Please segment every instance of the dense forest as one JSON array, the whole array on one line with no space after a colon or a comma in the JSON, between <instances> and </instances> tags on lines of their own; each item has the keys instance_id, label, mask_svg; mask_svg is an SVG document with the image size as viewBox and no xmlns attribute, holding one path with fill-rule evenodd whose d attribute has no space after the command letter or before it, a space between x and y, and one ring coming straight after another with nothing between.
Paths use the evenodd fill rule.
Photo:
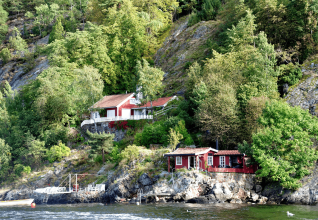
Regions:
<instances>
[{"instance_id":1,"label":"dense forest","mask_svg":"<svg viewBox=\"0 0 318 220\"><path fill-rule=\"evenodd\" d=\"M301 65L316 57L318 49L318 0L130 0L0 0L0 66L10 62L18 62L27 71L33 68L38 57L47 56L50 66L35 79L17 91L13 91L8 82L2 82L0 100L0 181L8 180L37 168L47 160L52 162L69 153L68 142L81 142L83 138L69 136L69 129L80 125L83 114L88 114L88 108L105 95L135 92L136 85L142 85L145 98L153 100L164 95L163 71L154 64L153 56L161 46L174 23L187 16L189 26L210 20L217 20L217 31L206 46L210 52L205 59L193 63L186 68L185 95L172 103L179 108L170 111L168 116L154 122L132 123L125 139L118 143L111 143L109 136L99 137L89 134L93 148L92 159L98 161L100 150L105 151L107 160L118 162L127 145L148 147L152 144L174 147L180 142L184 145L213 146L217 140L221 149L232 149L239 147L240 151L252 156L262 167L259 175L281 183L286 188L296 188L300 186L298 180L309 173L308 169L318 158L317 150L313 145L318 133L318 119L299 107L292 107L283 101L283 85L295 85L304 78ZM28 50L28 44L49 34L49 44L45 46L36 46L34 50ZM8 20L23 17L23 29L8 30Z\"/></svg>"}]
</instances>

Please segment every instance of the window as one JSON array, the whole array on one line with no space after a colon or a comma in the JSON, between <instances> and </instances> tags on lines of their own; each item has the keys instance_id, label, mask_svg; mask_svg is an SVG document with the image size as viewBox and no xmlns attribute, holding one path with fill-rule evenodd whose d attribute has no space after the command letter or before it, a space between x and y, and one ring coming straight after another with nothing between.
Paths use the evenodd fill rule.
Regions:
<instances>
[{"instance_id":1,"label":"window","mask_svg":"<svg viewBox=\"0 0 318 220\"><path fill-rule=\"evenodd\" d=\"M212 166L213 164L213 156L208 156L208 165Z\"/></svg>"},{"instance_id":2,"label":"window","mask_svg":"<svg viewBox=\"0 0 318 220\"><path fill-rule=\"evenodd\" d=\"M182 157L176 157L176 165L182 165Z\"/></svg>"},{"instance_id":3,"label":"window","mask_svg":"<svg viewBox=\"0 0 318 220\"><path fill-rule=\"evenodd\" d=\"M225 156L220 156L220 167L225 167Z\"/></svg>"},{"instance_id":4,"label":"window","mask_svg":"<svg viewBox=\"0 0 318 220\"><path fill-rule=\"evenodd\" d=\"M135 98L131 98L130 100L130 104L136 104L136 99Z\"/></svg>"}]
</instances>

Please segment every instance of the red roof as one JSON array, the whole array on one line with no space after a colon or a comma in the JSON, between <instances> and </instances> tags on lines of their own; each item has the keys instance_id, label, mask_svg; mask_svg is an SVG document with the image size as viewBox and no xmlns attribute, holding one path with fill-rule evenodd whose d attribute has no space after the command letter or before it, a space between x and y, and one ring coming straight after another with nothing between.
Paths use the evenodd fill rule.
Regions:
<instances>
[{"instance_id":1,"label":"red roof","mask_svg":"<svg viewBox=\"0 0 318 220\"><path fill-rule=\"evenodd\" d=\"M173 98L174 97L162 97L164 98L160 98L152 102L152 106L155 107L162 106L166 104L169 100ZM138 107L141 108L151 107L151 103L149 102L146 104Z\"/></svg>"},{"instance_id":2,"label":"red roof","mask_svg":"<svg viewBox=\"0 0 318 220\"><path fill-rule=\"evenodd\" d=\"M231 155L244 155L237 150L219 150L218 153L214 154L216 156Z\"/></svg>"},{"instance_id":3,"label":"red roof","mask_svg":"<svg viewBox=\"0 0 318 220\"><path fill-rule=\"evenodd\" d=\"M129 94L124 94L114 95L104 96L101 100L94 104L93 108L106 108L115 107L122 103L122 102L128 98L130 98L128 97L134 94L132 93L127 93Z\"/></svg>"},{"instance_id":4,"label":"red roof","mask_svg":"<svg viewBox=\"0 0 318 220\"><path fill-rule=\"evenodd\" d=\"M208 152L210 150L216 151L215 149L211 148L179 148L174 151L170 153L166 153L165 156L170 156L187 155L195 155L204 154Z\"/></svg>"}]
</instances>

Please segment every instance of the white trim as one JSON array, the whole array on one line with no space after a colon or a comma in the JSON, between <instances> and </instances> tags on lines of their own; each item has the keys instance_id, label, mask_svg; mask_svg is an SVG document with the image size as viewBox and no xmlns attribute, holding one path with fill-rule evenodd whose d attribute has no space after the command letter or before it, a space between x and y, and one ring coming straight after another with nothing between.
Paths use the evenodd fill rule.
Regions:
<instances>
[{"instance_id":1,"label":"white trim","mask_svg":"<svg viewBox=\"0 0 318 220\"><path fill-rule=\"evenodd\" d=\"M118 108L119 107L127 101L131 99L130 98L134 96L134 93L132 93L132 94L119 104L116 106Z\"/></svg>"},{"instance_id":2,"label":"white trim","mask_svg":"<svg viewBox=\"0 0 318 220\"><path fill-rule=\"evenodd\" d=\"M207 158L208 164L209 166L213 166L213 156L208 156ZM212 164L209 164L209 158L211 158L212 162Z\"/></svg>"},{"instance_id":3,"label":"white trim","mask_svg":"<svg viewBox=\"0 0 318 220\"><path fill-rule=\"evenodd\" d=\"M219 165L222 165L221 162L222 159L220 158L224 158L224 164L223 168L225 168L226 164L226 160L225 156L219 156Z\"/></svg>"},{"instance_id":4,"label":"white trim","mask_svg":"<svg viewBox=\"0 0 318 220\"><path fill-rule=\"evenodd\" d=\"M190 164L191 156L188 156L188 170L190 168Z\"/></svg>"},{"instance_id":5,"label":"white trim","mask_svg":"<svg viewBox=\"0 0 318 220\"><path fill-rule=\"evenodd\" d=\"M195 153L195 155L198 155L208 153L209 151L213 151L217 153L219 151L213 148L210 148L206 150L201 152Z\"/></svg>"},{"instance_id":6,"label":"white trim","mask_svg":"<svg viewBox=\"0 0 318 220\"><path fill-rule=\"evenodd\" d=\"M176 165L182 165L182 160L182 156L176 156ZM181 162L181 163L178 163L178 158L180 158Z\"/></svg>"},{"instance_id":7,"label":"white trim","mask_svg":"<svg viewBox=\"0 0 318 220\"><path fill-rule=\"evenodd\" d=\"M171 101L175 99L179 99L178 98L177 96L174 96L164 104L163 103L163 107L167 107L165 106Z\"/></svg>"}]
</instances>

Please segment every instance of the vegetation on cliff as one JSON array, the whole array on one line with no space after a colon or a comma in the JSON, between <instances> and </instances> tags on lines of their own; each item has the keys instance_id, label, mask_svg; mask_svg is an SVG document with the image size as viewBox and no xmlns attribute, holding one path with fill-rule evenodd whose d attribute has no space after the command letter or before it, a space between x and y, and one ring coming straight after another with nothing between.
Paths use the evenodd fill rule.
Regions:
<instances>
[{"instance_id":1,"label":"vegetation on cliff","mask_svg":"<svg viewBox=\"0 0 318 220\"><path fill-rule=\"evenodd\" d=\"M300 66L308 57L317 53L318 34L317 23L317 0L225 0L205 0L201 1L185 0L86 0L64 1L56 0L44 1L2 0L0 4L0 50L1 65L12 62L24 63L25 72L33 68L35 58L46 55L51 66L36 79L22 87L19 92L12 91L7 81L2 83L0 99L0 118L1 178L11 177L38 167L46 160L59 160L69 152L65 145L69 142L81 142L85 140L69 135L70 127L78 127L88 108L104 95L134 92L137 84L141 85L146 98L153 100L163 94L161 81L165 74L158 66L154 66L153 55L161 46L174 21L183 16L189 16L186 25L196 27L195 33L199 30L196 40L200 40L201 32L205 30L203 21L214 20L215 29L201 46L205 52L180 69L188 76L184 78L184 97L174 102L178 107L153 123L146 123L138 128L130 126L125 139L118 143L109 143L110 136L90 135L93 148L92 156L95 161L103 154L102 162L111 161L117 164L129 154L129 150L144 149L136 145L149 147L152 143L174 148L179 141L184 145L211 146L218 140L222 149L231 149L244 142L242 150L249 152L262 167L260 175L281 183L285 187L294 188L299 186L298 180L307 174L311 163L317 159L317 152L314 145L317 133L316 120L307 112L278 103L283 84L295 85L303 77ZM15 28L7 35L7 23L8 13L13 17L23 17L23 28ZM28 43L50 34L48 46L28 48ZM271 132L291 126L289 133L279 132L269 138ZM294 154L296 148L299 156L306 152L308 157L301 160ZM63 155L53 156L56 149L63 149ZM312 130L302 124L305 119ZM270 146L279 147L280 151L276 152ZM295 139L289 144L284 143L291 138ZM283 168L285 172L277 171L277 167ZM277 161L277 155L284 159ZM178 64L174 59L173 66Z\"/></svg>"}]
</instances>

